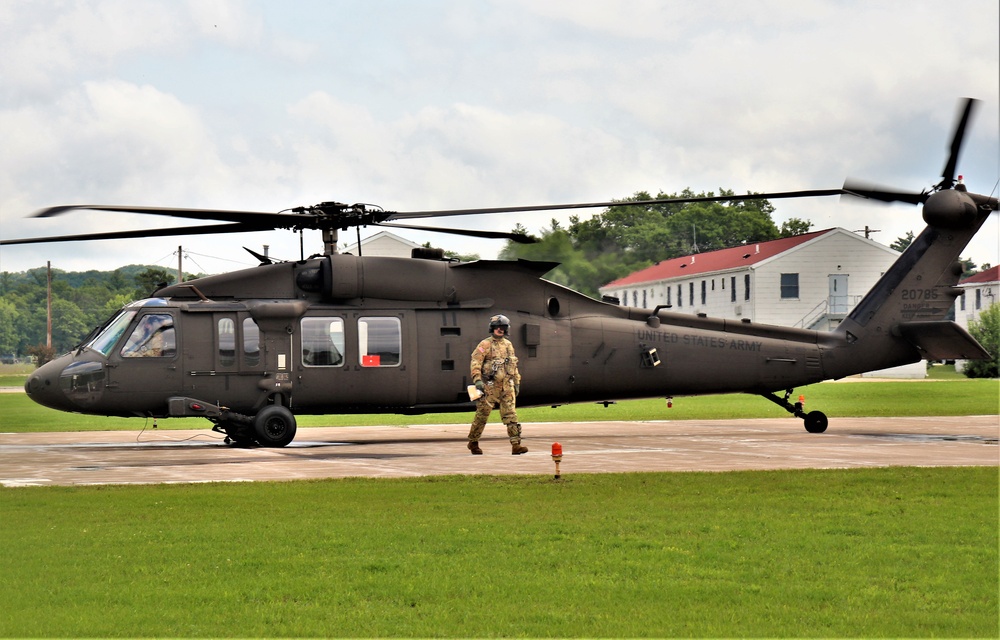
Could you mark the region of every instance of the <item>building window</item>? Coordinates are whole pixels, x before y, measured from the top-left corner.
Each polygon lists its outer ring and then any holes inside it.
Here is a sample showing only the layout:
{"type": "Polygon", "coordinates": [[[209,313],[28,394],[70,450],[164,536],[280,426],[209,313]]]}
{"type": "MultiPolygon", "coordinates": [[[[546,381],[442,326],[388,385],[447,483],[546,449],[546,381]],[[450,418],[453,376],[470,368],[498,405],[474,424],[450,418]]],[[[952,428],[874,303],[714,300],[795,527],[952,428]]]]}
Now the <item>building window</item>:
{"type": "Polygon", "coordinates": [[[744,277],[744,285],[745,289],[744,300],[748,301],[751,299],[750,284],[750,275],[747,273],[744,277]]]}
{"type": "Polygon", "coordinates": [[[975,309],[979,311],[982,307],[982,289],[976,289],[975,309]]]}
{"type": "Polygon", "coordinates": [[[966,297],[965,292],[963,292],[960,297],[960,310],[964,311],[965,309],[966,311],[966,297]]]}
{"type": "Polygon", "coordinates": [[[735,303],[737,299],[736,296],[737,295],[736,290],[736,278],[734,275],[731,279],[731,285],[730,289],[731,295],[731,302],[735,303]]]}
{"type": "Polygon", "coordinates": [[[677,287],[677,299],[678,307],[683,307],[683,298],[682,285],[678,284],[677,287]]]}
{"type": "Polygon", "coordinates": [[[702,280],[701,283],[701,304],[704,305],[707,303],[707,288],[706,281],[702,280]]]}
{"type": "Polygon", "coordinates": [[[799,273],[782,273],[780,276],[780,295],[781,299],[799,299],[799,273]]]}
{"type": "Polygon", "coordinates": [[[694,283],[690,281],[689,286],[689,302],[692,307],[695,303],[694,298],[694,283]]]}
{"type": "Polygon", "coordinates": [[[671,300],[672,298],[672,288],[668,285],[666,288],[666,305],[668,306],[672,306],[671,300]]]}

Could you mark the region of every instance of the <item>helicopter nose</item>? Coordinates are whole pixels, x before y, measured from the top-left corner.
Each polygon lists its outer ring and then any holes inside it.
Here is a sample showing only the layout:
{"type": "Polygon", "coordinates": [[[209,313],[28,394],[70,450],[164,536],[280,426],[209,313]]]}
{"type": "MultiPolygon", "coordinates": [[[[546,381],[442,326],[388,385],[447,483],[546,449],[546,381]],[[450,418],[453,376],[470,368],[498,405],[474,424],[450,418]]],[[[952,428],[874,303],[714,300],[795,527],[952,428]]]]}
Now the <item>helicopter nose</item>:
{"type": "Polygon", "coordinates": [[[26,394],[35,402],[44,406],[61,411],[81,411],[94,404],[103,391],[104,373],[103,363],[96,361],[74,361],[73,355],[66,355],[45,364],[28,377],[25,383],[26,394]]]}

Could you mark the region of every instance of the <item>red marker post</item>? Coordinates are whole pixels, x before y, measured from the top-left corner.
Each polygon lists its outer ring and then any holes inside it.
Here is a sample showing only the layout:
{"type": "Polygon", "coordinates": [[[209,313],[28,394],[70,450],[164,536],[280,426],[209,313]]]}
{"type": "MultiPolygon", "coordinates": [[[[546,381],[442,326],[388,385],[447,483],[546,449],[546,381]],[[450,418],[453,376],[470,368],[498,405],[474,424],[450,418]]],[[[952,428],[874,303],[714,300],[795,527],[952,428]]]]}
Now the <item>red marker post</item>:
{"type": "Polygon", "coordinates": [[[556,472],[554,478],[558,480],[560,477],[560,473],[559,466],[562,459],[562,447],[560,443],[557,442],[552,444],[552,454],[551,454],[556,466],[556,472]]]}

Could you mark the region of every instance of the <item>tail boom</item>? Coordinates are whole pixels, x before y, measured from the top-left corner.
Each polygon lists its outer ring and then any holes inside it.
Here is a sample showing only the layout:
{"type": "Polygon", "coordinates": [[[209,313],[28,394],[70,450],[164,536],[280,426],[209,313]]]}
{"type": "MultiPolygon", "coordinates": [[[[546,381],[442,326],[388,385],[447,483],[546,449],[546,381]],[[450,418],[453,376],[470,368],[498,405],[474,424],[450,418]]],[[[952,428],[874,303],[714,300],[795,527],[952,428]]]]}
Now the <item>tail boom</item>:
{"type": "Polygon", "coordinates": [[[993,210],[993,203],[982,204],[976,196],[957,190],[932,194],[924,206],[924,217],[928,225],[835,331],[837,347],[824,356],[824,369],[835,378],[912,363],[924,359],[965,358],[988,358],[990,354],[963,329],[946,318],[956,299],[963,291],[957,285],[963,272],[959,257],[993,210]]]}

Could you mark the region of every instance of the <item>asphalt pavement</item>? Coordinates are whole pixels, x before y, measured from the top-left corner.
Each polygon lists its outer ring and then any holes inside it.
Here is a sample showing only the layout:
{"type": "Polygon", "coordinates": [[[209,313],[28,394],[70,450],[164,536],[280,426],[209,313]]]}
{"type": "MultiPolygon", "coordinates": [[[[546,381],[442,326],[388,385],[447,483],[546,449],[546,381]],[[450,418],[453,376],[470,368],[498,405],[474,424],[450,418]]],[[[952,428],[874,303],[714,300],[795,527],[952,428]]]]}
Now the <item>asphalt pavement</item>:
{"type": "Polygon", "coordinates": [[[262,481],[355,477],[408,477],[467,474],[531,474],[556,476],[551,444],[558,442],[564,453],[558,469],[562,479],[577,474],[621,472],[675,472],[905,466],[1000,466],[1000,416],[965,417],[832,418],[826,434],[808,434],[796,418],[737,420],[559,423],[525,423],[523,427],[528,454],[513,456],[502,425],[491,422],[481,443],[485,455],[473,457],[466,448],[467,425],[432,425],[318,428],[300,429],[293,444],[283,449],[230,447],[211,430],[186,431],[170,430],[17,434],[0,432],[0,485],[8,487],[30,486],[262,481]]]}

